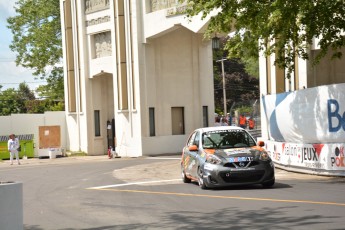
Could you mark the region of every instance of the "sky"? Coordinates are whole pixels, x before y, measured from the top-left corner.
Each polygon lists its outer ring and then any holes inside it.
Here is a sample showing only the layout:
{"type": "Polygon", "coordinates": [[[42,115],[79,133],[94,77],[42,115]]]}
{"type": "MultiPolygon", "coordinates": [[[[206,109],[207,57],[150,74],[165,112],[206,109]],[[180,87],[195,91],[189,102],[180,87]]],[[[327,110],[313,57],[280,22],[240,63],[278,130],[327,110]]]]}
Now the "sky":
{"type": "Polygon", "coordinates": [[[12,39],[12,35],[11,31],[7,27],[7,18],[15,15],[14,7],[16,0],[0,0],[0,63],[0,85],[3,85],[2,90],[6,89],[11,88],[17,89],[20,83],[25,82],[27,83],[31,90],[35,90],[39,85],[44,85],[46,81],[39,79],[35,79],[30,69],[27,69],[20,66],[16,66],[15,61],[16,53],[12,52],[9,47],[11,43],[12,39]]]}

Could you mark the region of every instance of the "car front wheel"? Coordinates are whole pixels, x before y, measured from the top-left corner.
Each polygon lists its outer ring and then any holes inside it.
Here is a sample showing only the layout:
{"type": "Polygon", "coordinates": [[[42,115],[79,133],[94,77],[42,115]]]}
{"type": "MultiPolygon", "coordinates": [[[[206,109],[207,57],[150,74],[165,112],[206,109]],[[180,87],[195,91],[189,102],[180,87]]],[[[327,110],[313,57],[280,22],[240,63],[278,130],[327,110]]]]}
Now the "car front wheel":
{"type": "Polygon", "coordinates": [[[268,188],[272,187],[275,183],[275,179],[273,179],[269,181],[262,184],[264,188],[268,188]]]}
{"type": "Polygon", "coordinates": [[[203,189],[207,189],[207,187],[204,182],[203,175],[203,171],[200,166],[198,169],[198,183],[200,188],[203,189]]]}
{"type": "Polygon", "coordinates": [[[191,179],[186,176],[183,166],[181,164],[181,171],[182,181],[185,183],[190,183],[191,181],[191,179]]]}

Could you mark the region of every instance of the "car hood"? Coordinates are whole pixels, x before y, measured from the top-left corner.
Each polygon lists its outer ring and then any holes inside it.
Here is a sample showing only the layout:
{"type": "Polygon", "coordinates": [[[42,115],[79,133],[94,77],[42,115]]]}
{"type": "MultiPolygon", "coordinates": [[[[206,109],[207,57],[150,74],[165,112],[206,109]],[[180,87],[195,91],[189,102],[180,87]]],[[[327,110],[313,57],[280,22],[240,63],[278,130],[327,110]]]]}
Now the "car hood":
{"type": "Polygon", "coordinates": [[[251,160],[253,160],[256,158],[258,158],[263,150],[262,148],[254,147],[250,147],[246,148],[237,148],[223,149],[215,150],[214,155],[227,159],[227,160],[239,157],[251,157],[251,160]]]}

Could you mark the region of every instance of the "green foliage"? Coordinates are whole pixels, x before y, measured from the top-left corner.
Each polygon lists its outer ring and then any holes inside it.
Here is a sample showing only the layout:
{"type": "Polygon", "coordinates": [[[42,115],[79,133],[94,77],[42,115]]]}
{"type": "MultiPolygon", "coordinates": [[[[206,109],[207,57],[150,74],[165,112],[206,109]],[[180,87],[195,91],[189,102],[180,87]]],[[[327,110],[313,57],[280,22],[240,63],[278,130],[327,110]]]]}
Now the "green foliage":
{"type": "Polygon", "coordinates": [[[25,83],[20,83],[18,91],[13,88],[10,88],[3,91],[0,91],[0,115],[9,115],[13,113],[27,113],[27,109],[25,106],[26,101],[33,100],[35,99],[34,93],[30,91],[29,86],[25,83]]]}
{"type": "MultiPolygon", "coordinates": [[[[224,63],[225,81],[227,110],[228,108],[228,112],[233,104],[236,107],[249,104],[259,98],[259,79],[255,77],[250,76],[246,71],[244,65],[239,60],[235,59],[225,60],[224,63]]],[[[219,70],[221,65],[218,61],[213,64],[217,67],[215,74],[214,83],[215,103],[216,113],[223,114],[223,106],[224,102],[223,95],[223,89],[222,74],[219,70]]]]}
{"type": "MultiPolygon", "coordinates": [[[[243,58],[241,59],[227,59],[223,62],[224,64],[224,70],[225,80],[227,111],[228,109],[228,113],[233,105],[232,112],[239,107],[248,106],[252,109],[252,104],[255,100],[259,99],[259,89],[258,66],[258,58],[247,59],[243,58]],[[250,67],[254,70],[248,71],[250,67]]],[[[223,48],[226,41],[223,39],[221,39],[220,44],[220,49],[214,51],[213,55],[214,59],[214,86],[215,108],[215,112],[218,114],[223,114],[224,99],[223,98],[223,81],[221,67],[221,63],[219,60],[228,55],[227,50],[224,50],[223,48]]]]}
{"type": "Polygon", "coordinates": [[[258,58],[248,57],[246,60],[246,57],[242,57],[240,61],[244,64],[245,68],[245,71],[251,76],[257,78],[259,78],[259,62],[258,58]]]}
{"type": "Polygon", "coordinates": [[[258,50],[265,50],[265,55],[276,54],[276,59],[275,64],[282,68],[286,68],[290,74],[294,68],[294,62],[296,55],[306,60],[311,58],[307,52],[307,48],[312,44],[312,39],[315,37],[320,39],[320,46],[321,50],[312,61],[316,64],[328,52],[332,52],[333,58],[340,58],[343,54],[338,50],[345,45],[345,39],[341,32],[345,30],[345,5],[343,0],[320,0],[316,1],[306,0],[261,0],[257,1],[249,0],[207,0],[187,0],[189,7],[186,13],[190,16],[194,16],[201,13],[204,18],[212,12],[218,10],[216,14],[212,17],[205,36],[212,38],[216,32],[226,34],[235,30],[234,36],[230,37],[226,45],[230,57],[242,57],[246,56],[256,58],[258,55],[258,50]]]}
{"type": "MultiPolygon", "coordinates": [[[[39,98],[43,98],[45,100],[36,100],[33,94],[29,96],[29,90],[19,89],[24,95],[16,95],[20,100],[15,102],[16,108],[8,107],[3,108],[2,114],[7,115],[11,113],[42,113],[45,111],[64,111],[64,93],[63,70],[59,65],[62,59],[61,21],[60,20],[60,8],[59,1],[55,0],[17,0],[15,4],[16,15],[7,19],[8,27],[13,32],[13,39],[10,49],[16,53],[16,64],[30,69],[34,71],[33,75],[46,79],[48,84],[42,85],[37,90],[39,98]]],[[[3,91],[6,94],[11,93],[3,91]]],[[[8,97],[14,97],[13,94],[8,97]]]]}
{"type": "Polygon", "coordinates": [[[43,77],[48,74],[47,67],[52,67],[61,61],[62,55],[61,25],[60,18],[60,10],[59,1],[55,0],[18,0],[15,5],[16,15],[7,19],[8,27],[13,32],[13,40],[10,46],[11,50],[17,53],[16,58],[16,64],[34,70],[34,75],[43,77]]]}
{"type": "Polygon", "coordinates": [[[63,68],[59,67],[61,68],[56,68],[52,71],[50,76],[46,78],[48,84],[39,86],[36,91],[37,91],[39,98],[44,98],[45,100],[45,111],[64,111],[64,85],[63,72],[63,68]]]}
{"type": "Polygon", "coordinates": [[[26,101],[25,105],[27,109],[28,113],[44,113],[45,111],[46,105],[46,101],[36,100],[29,100],[31,101],[26,101]]]}
{"type": "Polygon", "coordinates": [[[21,107],[19,103],[17,103],[17,95],[16,91],[12,88],[2,91],[0,99],[0,115],[9,115],[12,113],[19,113],[21,109],[21,107]]]}
{"type": "Polygon", "coordinates": [[[24,82],[19,85],[17,90],[11,88],[1,91],[0,89],[0,115],[3,116],[20,113],[22,114],[31,113],[43,113],[46,111],[64,111],[64,102],[56,99],[51,99],[49,98],[41,100],[36,99],[34,92],[31,91],[27,84],[24,82]]]}
{"type": "Polygon", "coordinates": [[[249,106],[239,106],[241,107],[237,107],[236,110],[237,110],[239,114],[245,114],[246,116],[251,115],[253,111],[253,107],[249,106]]]}
{"type": "Polygon", "coordinates": [[[52,100],[46,99],[44,100],[33,100],[27,101],[25,102],[25,106],[27,110],[27,113],[43,113],[46,111],[64,111],[64,103],[62,102],[56,102],[52,100]]]}
{"type": "Polygon", "coordinates": [[[47,83],[48,84],[39,86],[36,90],[40,98],[49,98],[52,100],[63,100],[64,96],[64,84],[63,73],[63,69],[61,66],[60,68],[56,68],[51,72],[50,76],[46,78],[47,83]]]}
{"type": "Polygon", "coordinates": [[[85,152],[81,151],[70,151],[72,152],[67,152],[66,155],[68,157],[80,157],[87,156],[87,154],[85,152]]]}

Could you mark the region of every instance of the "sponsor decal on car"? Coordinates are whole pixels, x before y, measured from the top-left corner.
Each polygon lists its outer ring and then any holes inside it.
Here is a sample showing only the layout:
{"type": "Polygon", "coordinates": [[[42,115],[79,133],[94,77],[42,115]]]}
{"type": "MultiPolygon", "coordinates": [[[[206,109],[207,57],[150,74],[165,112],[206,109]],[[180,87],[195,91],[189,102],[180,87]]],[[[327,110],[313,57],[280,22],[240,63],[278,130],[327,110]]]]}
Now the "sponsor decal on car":
{"type": "Polygon", "coordinates": [[[231,157],[230,159],[229,157],[229,162],[231,163],[240,162],[244,162],[253,161],[254,158],[252,157],[231,157]]]}
{"type": "Polygon", "coordinates": [[[204,167],[205,170],[213,171],[214,167],[213,165],[209,164],[205,164],[204,167]]]}
{"type": "Polygon", "coordinates": [[[249,154],[250,152],[248,149],[244,148],[237,148],[233,149],[227,149],[223,151],[229,156],[233,154],[249,154]]]}
{"type": "Polygon", "coordinates": [[[196,163],[194,159],[188,167],[188,170],[191,170],[196,163]]]}

